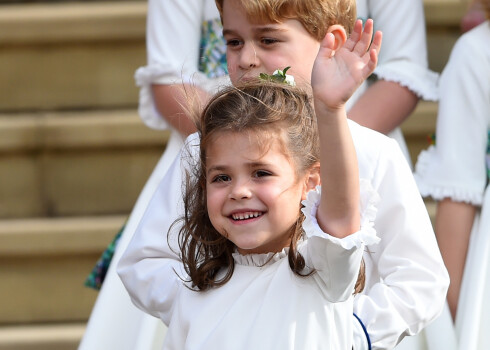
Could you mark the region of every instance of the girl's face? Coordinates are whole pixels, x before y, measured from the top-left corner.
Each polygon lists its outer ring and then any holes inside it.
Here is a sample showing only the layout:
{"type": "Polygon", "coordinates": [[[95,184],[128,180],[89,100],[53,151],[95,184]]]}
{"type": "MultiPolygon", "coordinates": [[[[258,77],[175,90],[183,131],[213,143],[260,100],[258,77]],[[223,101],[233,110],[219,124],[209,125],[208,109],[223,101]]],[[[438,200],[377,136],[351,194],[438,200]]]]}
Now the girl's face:
{"type": "Polygon", "coordinates": [[[300,203],[310,189],[306,175],[298,179],[293,163],[281,150],[279,140],[271,142],[271,146],[263,149],[246,133],[219,132],[207,148],[206,184],[208,212],[211,222],[218,232],[233,242],[241,254],[277,252],[290,245],[290,229],[299,217],[300,203]]]}
{"type": "Polygon", "coordinates": [[[309,85],[314,61],[317,55],[320,45],[318,41],[309,34],[299,21],[293,19],[278,23],[251,23],[242,7],[233,0],[225,0],[223,6],[223,34],[227,43],[227,57],[228,69],[231,81],[235,86],[242,80],[257,79],[260,73],[272,74],[276,70],[291,67],[288,73],[294,76],[297,83],[309,85]]]}

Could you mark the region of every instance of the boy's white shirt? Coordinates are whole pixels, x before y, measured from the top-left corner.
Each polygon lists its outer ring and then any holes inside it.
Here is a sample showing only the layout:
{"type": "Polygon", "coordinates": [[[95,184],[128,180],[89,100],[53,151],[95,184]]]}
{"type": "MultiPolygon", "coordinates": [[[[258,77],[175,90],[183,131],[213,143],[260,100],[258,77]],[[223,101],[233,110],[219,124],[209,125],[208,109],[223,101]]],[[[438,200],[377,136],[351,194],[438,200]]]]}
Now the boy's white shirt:
{"type": "MultiPolygon", "coordinates": [[[[416,334],[441,312],[449,282],[449,278],[440,254],[426,209],[415,184],[411,171],[396,142],[385,136],[349,121],[350,127],[358,157],[360,177],[369,180],[381,198],[375,223],[375,228],[381,240],[379,244],[367,249],[364,254],[366,266],[366,287],[363,293],[355,297],[354,312],[362,321],[368,332],[373,349],[392,349],[403,336],[416,334]]],[[[118,266],[118,272],[134,303],[144,311],[161,318],[178,288],[167,283],[165,271],[182,269],[182,265],[176,253],[169,248],[166,234],[170,226],[183,212],[182,195],[183,173],[180,154],[158,187],[143,218],[118,266]]],[[[193,134],[186,140],[191,152],[198,153],[198,134],[193,134]]],[[[362,339],[363,331],[354,317],[354,339],[362,339]]],[[[367,343],[355,345],[367,349],[367,343]]],[[[174,239],[172,245],[177,250],[174,239]]]]}

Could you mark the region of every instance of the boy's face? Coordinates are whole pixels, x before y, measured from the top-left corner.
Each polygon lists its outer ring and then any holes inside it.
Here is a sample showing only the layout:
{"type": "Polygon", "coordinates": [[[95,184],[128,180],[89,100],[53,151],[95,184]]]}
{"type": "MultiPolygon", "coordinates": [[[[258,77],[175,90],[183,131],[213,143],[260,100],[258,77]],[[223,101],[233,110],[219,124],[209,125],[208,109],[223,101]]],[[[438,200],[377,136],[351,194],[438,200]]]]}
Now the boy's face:
{"type": "Polygon", "coordinates": [[[225,0],[223,7],[223,32],[227,45],[227,55],[228,69],[231,81],[235,86],[240,80],[255,79],[262,73],[272,74],[277,69],[283,69],[288,66],[292,67],[287,73],[294,76],[296,83],[301,84],[305,83],[309,85],[311,81],[311,74],[314,62],[321,44],[309,34],[298,20],[286,20],[278,24],[274,23],[253,23],[249,21],[243,8],[234,0],[225,0]]]}

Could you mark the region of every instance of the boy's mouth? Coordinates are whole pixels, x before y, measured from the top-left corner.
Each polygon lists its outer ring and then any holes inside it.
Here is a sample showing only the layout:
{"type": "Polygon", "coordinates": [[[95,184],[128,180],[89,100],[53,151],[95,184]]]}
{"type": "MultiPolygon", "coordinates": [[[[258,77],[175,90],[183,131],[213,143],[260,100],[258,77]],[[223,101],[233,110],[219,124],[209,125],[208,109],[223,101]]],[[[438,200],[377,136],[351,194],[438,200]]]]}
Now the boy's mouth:
{"type": "Polygon", "coordinates": [[[257,211],[251,211],[247,212],[235,213],[229,216],[235,221],[240,221],[255,218],[259,217],[263,215],[263,212],[257,211]]]}

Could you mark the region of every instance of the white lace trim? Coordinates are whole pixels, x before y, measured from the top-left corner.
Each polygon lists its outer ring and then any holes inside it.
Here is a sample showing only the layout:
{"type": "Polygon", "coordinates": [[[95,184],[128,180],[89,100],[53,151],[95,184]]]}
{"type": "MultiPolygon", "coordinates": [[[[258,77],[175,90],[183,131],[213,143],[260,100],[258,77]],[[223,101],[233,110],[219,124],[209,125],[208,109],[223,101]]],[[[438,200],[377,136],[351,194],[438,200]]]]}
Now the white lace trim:
{"type": "Polygon", "coordinates": [[[377,67],[374,73],[379,79],[396,82],[414,92],[419,98],[429,101],[436,101],[439,99],[438,84],[439,75],[436,73],[424,67],[405,61],[399,61],[389,62],[377,67]]]}
{"type": "Polygon", "coordinates": [[[480,206],[483,202],[483,192],[476,190],[472,190],[466,187],[459,187],[456,185],[444,186],[437,183],[433,183],[430,181],[431,177],[429,174],[429,167],[433,164],[433,160],[436,156],[436,149],[434,146],[430,146],[427,150],[423,151],[419,154],[414,175],[414,177],[420,192],[423,197],[431,197],[435,200],[441,200],[445,198],[449,198],[458,202],[464,202],[480,206]]]}
{"type": "Polygon", "coordinates": [[[321,192],[321,187],[319,186],[314,190],[309,192],[306,200],[302,202],[305,207],[301,209],[305,215],[305,220],[303,224],[304,231],[308,237],[316,236],[325,239],[331,240],[343,248],[348,250],[354,247],[360,248],[362,244],[367,245],[375,244],[379,242],[380,238],[376,236],[376,231],[374,228],[374,223],[376,216],[377,210],[376,206],[380,199],[378,194],[373,188],[368,180],[361,179],[360,183],[361,201],[360,199],[361,219],[361,227],[359,231],[342,239],[331,236],[321,230],[316,218],[316,213],[320,202],[321,192]]]}
{"type": "Polygon", "coordinates": [[[251,266],[256,266],[261,267],[278,261],[288,256],[289,247],[285,247],[279,252],[274,253],[274,252],[267,253],[261,254],[251,254],[243,255],[237,252],[232,253],[235,262],[240,265],[251,266]]]}

